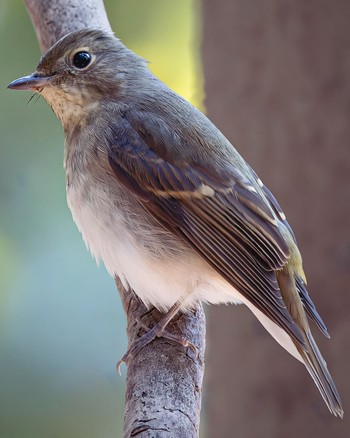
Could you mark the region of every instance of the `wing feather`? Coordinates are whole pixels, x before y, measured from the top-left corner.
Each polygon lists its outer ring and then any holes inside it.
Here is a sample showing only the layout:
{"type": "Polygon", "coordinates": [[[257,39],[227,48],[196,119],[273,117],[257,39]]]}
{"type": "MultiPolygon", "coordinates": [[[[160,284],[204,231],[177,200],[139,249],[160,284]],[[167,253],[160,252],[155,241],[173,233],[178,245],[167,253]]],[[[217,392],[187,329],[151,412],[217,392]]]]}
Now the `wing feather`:
{"type": "Polygon", "coordinates": [[[122,184],[139,198],[144,205],[162,224],[185,240],[216,270],[249,301],[281,327],[304,349],[305,343],[300,330],[293,320],[286,307],[280,292],[275,271],[282,268],[289,260],[289,250],[288,245],[280,231],[273,210],[263,196],[236,170],[219,176],[211,168],[207,176],[205,169],[184,163],[181,167],[159,156],[159,145],[156,152],[146,145],[116,144],[109,150],[109,162],[116,176],[122,184]]]}

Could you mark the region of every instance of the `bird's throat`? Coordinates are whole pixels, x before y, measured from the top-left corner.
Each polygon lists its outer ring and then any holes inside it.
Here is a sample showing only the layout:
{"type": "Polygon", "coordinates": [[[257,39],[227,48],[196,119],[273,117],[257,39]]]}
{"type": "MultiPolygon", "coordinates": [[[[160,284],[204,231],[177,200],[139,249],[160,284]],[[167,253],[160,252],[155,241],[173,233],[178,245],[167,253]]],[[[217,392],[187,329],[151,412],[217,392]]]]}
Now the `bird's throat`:
{"type": "Polygon", "coordinates": [[[77,93],[71,93],[67,92],[62,89],[54,87],[46,87],[42,89],[41,94],[45,99],[61,122],[66,132],[77,126],[84,124],[88,113],[91,108],[91,103],[85,98],[83,94],[77,93]]]}

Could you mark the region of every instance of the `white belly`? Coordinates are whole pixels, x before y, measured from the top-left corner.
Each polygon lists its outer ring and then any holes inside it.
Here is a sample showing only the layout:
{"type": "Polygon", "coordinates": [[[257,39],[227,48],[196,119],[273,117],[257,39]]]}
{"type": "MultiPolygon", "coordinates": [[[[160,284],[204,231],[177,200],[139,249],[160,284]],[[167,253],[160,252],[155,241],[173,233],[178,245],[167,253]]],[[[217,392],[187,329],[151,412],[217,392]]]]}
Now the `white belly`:
{"type": "Polygon", "coordinates": [[[199,300],[211,303],[230,302],[240,302],[240,294],[236,291],[187,245],[181,243],[167,231],[146,220],[142,227],[139,226],[139,217],[132,213],[128,217],[111,203],[110,196],[100,189],[92,188],[89,193],[89,202],[82,202],[82,193],[71,187],[67,192],[67,198],[74,220],[80,231],[87,246],[97,261],[102,260],[111,277],[119,276],[124,286],[131,287],[144,303],[149,307],[153,306],[162,311],[168,310],[177,300],[184,300],[183,310],[191,308],[199,300]]]}

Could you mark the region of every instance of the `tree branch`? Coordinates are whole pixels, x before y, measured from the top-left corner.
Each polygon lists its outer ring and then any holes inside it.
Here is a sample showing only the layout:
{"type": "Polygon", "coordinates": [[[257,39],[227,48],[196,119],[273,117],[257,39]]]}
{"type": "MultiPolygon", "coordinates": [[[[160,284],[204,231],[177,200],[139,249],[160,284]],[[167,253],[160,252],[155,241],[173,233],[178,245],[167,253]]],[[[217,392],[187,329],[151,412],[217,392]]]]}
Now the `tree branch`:
{"type": "MultiPolygon", "coordinates": [[[[199,433],[199,421],[204,363],[205,337],[205,319],[202,307],[200,304],[193,313],[186,315],[178,315],[169,326],[169,331],[180,335],[198,347],[198,358],[178,345],[161,338],[157,339],[142,350],[128,367],[124,433],[125,437],[168,437],[197,438],[199,433]]],[[[46,52],[49,47],[64,35],[72,31],[86,27],[110,28],[102,0],[24,0],[36,31],[42,52],[46,52]]],[[[143,322],[156,322],[159,318],[159,314],[156,310],[148,311],[132,292],[124,289],[120,281],[115,279],[127,316],[127,331],[129,344],[139,336],[141,330],[136,321],[142,319],[143,322]]]]}
{"type": "Polygon", "coordinates": [[[111,29],[102,0],[24,0],[36,32],[42,52],[44,53],[60,38],[70,32],[86,27],[91,27],[111,29]]]}

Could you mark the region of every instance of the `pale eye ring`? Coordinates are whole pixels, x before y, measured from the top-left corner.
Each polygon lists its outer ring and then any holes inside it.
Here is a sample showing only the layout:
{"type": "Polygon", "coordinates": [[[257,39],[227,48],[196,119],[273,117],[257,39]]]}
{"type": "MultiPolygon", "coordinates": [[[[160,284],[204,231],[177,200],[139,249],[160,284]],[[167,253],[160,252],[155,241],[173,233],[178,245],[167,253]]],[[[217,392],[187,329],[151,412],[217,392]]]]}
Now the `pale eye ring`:
{"type": "Polygon", "coordinates": [[[76,53],[75,54],[72,61],[75,68],[76,67],[78,69],[85,69],[90,64],[92,60],[92,56],[89,52],[85,51],[80,51],[76,53]]]}

